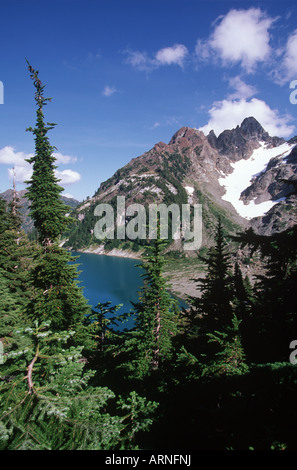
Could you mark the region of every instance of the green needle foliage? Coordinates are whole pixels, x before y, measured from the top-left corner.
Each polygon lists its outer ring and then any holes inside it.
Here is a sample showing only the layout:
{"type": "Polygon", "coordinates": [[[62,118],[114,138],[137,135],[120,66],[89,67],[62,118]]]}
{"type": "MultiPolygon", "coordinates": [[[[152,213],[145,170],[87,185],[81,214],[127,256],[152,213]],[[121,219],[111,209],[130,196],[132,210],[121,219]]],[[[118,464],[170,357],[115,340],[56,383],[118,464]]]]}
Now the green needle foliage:
{"type": "Polygon", "coordinates": [[[218,346],[218,350],[215,355],[213,360],[210,360],[201,375],[208,375],[212,376],[217,375],[240,375],[248,372],[248,368],[244,351],[241,340],[239,329],[240,322],[234,314],[232,321],[232,326],[227,327],[225,331],[220,332],[216,331],[213,333],[207,333],[209,343],[214,343],[218,346]]]}
{"type": "Polygon", "coordinates": [[[86,317],[90,312],[90,307],[85,298],[77,280],[78,272],[77,270],[78,264],[73,262],[77,259],[55,243],[44,253],[41,247],[35,256],[35,264],[31,271],[31,277],[33,285],[32,293],[27,308],[27,314],[30,320],[40,319],[40,321],[50,320],[53,328],[58,329],[63,329],[74,328],[76,332],[75,339],[78,344],[85,344],[87,348],[92,346],[87,340],[88,334],[88,324],[86,317]]]}
{"type": "Polygon", "coordinates": [[[11,340],[10,335],[13,327],[18,324],[19,318],[21,312],[20,305],[18,304],[16,296],[12,294],[9,288],[8,282],[6,277],[5,277],[3,269],[0,268],[0,296],[1,300],[0,309],[0,339],[5,347],[9,344],[11,340]]]}
{"type": "Polygon", "coordinates": [[[20,217],[16,206],[12,209],[11,205],[7,206],[4,200],[0,197],[0,268],[2,271],[2,276],[7,280],[7,286],[11,293],[15,295],[16,304],[25,306],[28,300],[30,292],[29,269],[31,262],[30,258],[33,254],[35,249],[34,245],[29,242],[25,234],[20,229],[20,217]]]}
{"type": "Polygon", "coordinates": [[[297,225],[289,229],[267,236],[258,235],[251,229],[237,236],[236,240],[240,242],[243,247],[248,246],[252,254],[256,252],[261,256],[264,269],[256,278],[254,286],[254,298],[249,321],[249,330],[253,332],[253,342],[249,344],[247,352],[250,359],[256,362],[261,361],[285,361],[288,356],[288,345],[297,326],[296,307],[297,257],[297,225]]]}
{"type": "Polygon", "coordinates": [[[156,403],[150,402],[133,391],[126,397],[117,397],[108,387],[93,387],[89,383],[94,371],[85,371],[85,362],[81,354],[82,347],[69,346],[69,339],[76,333],[72,331],[53,331],[47,322],[40,324],[36,321],[33,327],[20,328],[13,331],[14,345],[6,354],[6,362],[1,366],[2,378],[0,385],[1,398],[0,407],[0,450],[86,450],[137,449],[136,437],[139,433],[147,430],[152,422],[151,415],[157,407],[156,403]]]}
{"type": "Polygon", "coordinates": [[[164,260],[162,253],[166,244],[160,237],[160,230],[158,229],[157,237],[150,249],[151,253],[144,258],[144,262],[139,266],[146,272],[143,276],[144,280],[144,284],[137,303],[134,303],[135,323],[134,329],[128,333],[128,340],[126,343],[126,351],[130,351],[131,356],[129,366],[131,373],[141,378],[149,375],[154,371],[158,371],[172,357],[173,349],[172,341],[177,332],[177,309],[176,300],[174,300],[168,291],[168,286],[163,274],[164,264],[164,260]]]}
{"type": "Polygon", "coordinates": [[[35,98],[37,109],[37,115],[36,128],[28,128],[35,136],[35,155],[27,161],[33,165],[33,172],[26,195],[31,202],[30,213],[38,233],[39,252],[35,255],[35,265],[31,272],[32,283],[34,288],[27,310],[28,317],[32,320],[50,321],[53,328],[61,329],[74,328],[76,332],[76,340],[78,345],[85,341],[87,346],[87,335],[85,318],[90,309],[77,282],[77,265],[73,265],[73,259],[69,253],[59,245],[59,239],[71,220],[66,215],[69,209],[61,200],[60,193],[64,190],[58,185],[58,181],[55,175],[55,158],[53,154],[54,147],[50,145],[47,135],[48,131],[55,125],[51,123],[45,125],[44,120],[43,108],[50,99],[44,97],[44,87],[39,78],[39,74],[27,61],[30,75],[36,89],[35,98]]]}
{"type": "Polygon", "coordinates": [[[18,261],[16,255],[20,240],[18,236],[19,228],[15,204],[7,211],[4,201],[0,200],[0,292],[2,299],[0,311],[0,328],[1,354],[0,407],[0,450],[82,450],[137,449],[138,434],[148,429],[152,423],[151,416],[158,405],[132,391],[124,396],[117,396],[106,386],[97,386],[92,379],[97,372],[91,369],[85,353],[100,346],[102,349],[107,334],[104,321],[100,326],[101,338],[96,338],[97,329],[92,327],[93,317],[76,279],[78,274],[75,259],[59,245],[59,238],[70,220],[65,215],[68,209],[60,200],[60,188],[54,175],[54,157],[46,133],[53,125],[44,126],[42,108],[49,99],[43,97],[43,87],[35,70],[28,64],[30,73],[36,89],[35,99],[37,104],[37,124],[35,129],[30,129],[35,135],[36,154],[29,162],[33,164],[33,173],[27,195],[31,201],[31,215],[38,233],[38,243],[28,257],[26,272],[28,276],[28,299],[19,306],[18,291],[11,288],[17,277],[11,266],[18,261]]]}
{"type": "Polygon", "coordinates": [[[30,210],[30,214],[34,221],[34,224],[38,232],[40,242],[45,247],[50,245],[59,238],[69,224],[69,219],[65,216],[69,209],[61,200],[60,195],[63,190],[58,184],[59,180],[55,176],[55,159],[53,152],[56,148],[50,145],[47,135],[48,131],[54,128],[56,124],[52,123],[45,124],[44,119],[43,108],[51,98],[45,98],[43,94],[45,86],[42,83],[39,77],[39,72],[33,69],[27,60],[30,75],[36,89],[35,98],[37,109],[36,113],[37,117],[35,128],[29,127],[27,130],[33,133],[35,137],[35,155],[27,161],[33,165],[33,173],[31,178],[26,196],[31,203],[30,210]]]}
{"type": "Polygon", "coordinates": [[[251,229],[235,238],[240,244],[251,247],[251,258],[256,251],[257,268],[262,273],[255,279],[244,278],[239,263],[232,263],[232,256],[220,219],[217,226],[216,242],[203,259],[205,266],[205,279],[199,280],[200,296],[181,315],[177,303],[168,292],[169,287],[164,277],[164,250],[166,242],[160,239],[160,228],[142,264],[144,285],[130,313],[118,314],[118,306],[111,306],[110,302],[99,303],[93,311],[89,306],[77,281],[78,274],[76,260],[59,243],[70,221],[66,215],[69,210],[61,201],[61,189],[55,176],[55,158],[46,133],[55,126],[44,122],[43,108],[50,100],[44,97],[44,88],[37,72],[27,63],[36,91],[37,117],[36,128],[28,128],[35,136],[35,155],[29,161],[34,167],[27,194],[31,203],[31,213],[38,236],[37,242],[29,243],[21,229],[16,192],[9,206],[0,197],[0,450],[78,450],[175,449],[296,449],[296,437],[288,423],[296,422],[294,403],[297,379],[296,364],[289,361],[289,354],[296,356],[290,345],[296,331],[297,231],[296,225],[289,230],[266,237],[255,234],[251,229]],[[125,321],[133,314],[134,328],[125,330],[125,321]]]}
{"type": "Polygon", "coordinates": [[[220,218],[217,225],[216,242],[214,246],[210,248],[206,257],[200,257],[205,264],[206,268],[206,275],[204,279],[199,279],[198,282],[201,293],[201,297],[192,300],[192,315],[199,316],[199,330],[204,337],[208,332],[216,330],[220,331],[228,326],[231,326],[233,313],[231,303],[234,295],[233,278],[231,270],[231,256],[228,250],[225,236],[220,218]]]}

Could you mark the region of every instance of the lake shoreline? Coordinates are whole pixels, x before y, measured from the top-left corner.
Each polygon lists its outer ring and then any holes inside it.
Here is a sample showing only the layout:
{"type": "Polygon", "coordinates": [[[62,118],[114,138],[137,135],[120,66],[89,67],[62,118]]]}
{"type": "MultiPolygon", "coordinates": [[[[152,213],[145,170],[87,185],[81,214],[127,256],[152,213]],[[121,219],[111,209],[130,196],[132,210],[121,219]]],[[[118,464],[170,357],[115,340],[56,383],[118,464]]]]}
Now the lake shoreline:
{"type": "Polygon", "coordinates": [[[104,249],[104,245],[99,245],[99,246],[91,248],[83,249],[79,249],[75,250],[76,252],[93,254],[107,256],[114,256],[122,258],[129,258],[137,260],[141,260],[142,259],[141,254],[137,255],[137,254],[131,251],[113,248],[113,249],[109,251],[105,251],[104,249]]]}
{"type": "MultiPolygon", "coordinates": [[[[192,282],[193,277],[193,273],[189,273],[186,277],[184,272],[181,278],[181,274],[177,268],[176,273],[172,272],[169,273],[165,271],[164,275],[168,281],[169,285],[169,289],[172,294],[185,301],[187,301],[189,297],[199,297],[199,292],[198,292],[196,283],[192,282]]],[[[82,253],[93,254],[103,256],[134,259],[137,261],[142,261],[142,252],[138,254],[131,251],[119,249],[115,248],[109,251],[104,251],[104,245],[98,245],[100,246],[83,249],[74,250],[78,253],[82,253]]]]}

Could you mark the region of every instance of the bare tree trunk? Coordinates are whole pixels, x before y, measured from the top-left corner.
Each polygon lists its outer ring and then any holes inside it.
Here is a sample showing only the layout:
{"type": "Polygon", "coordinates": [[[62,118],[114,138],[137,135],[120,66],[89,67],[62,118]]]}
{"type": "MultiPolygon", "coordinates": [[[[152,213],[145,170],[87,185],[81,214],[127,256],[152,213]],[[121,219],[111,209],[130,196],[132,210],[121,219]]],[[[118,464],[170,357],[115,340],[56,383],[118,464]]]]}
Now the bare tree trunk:
{"type": "Polygon", "coordinates": [[[160,354],[159,342],[160,338],[161,322],[161,315],[159,303],[156,306],[156,315],[155,313],[156,326],[154,330],[155,342],[156,346],[153,352],[153,359],[152,361],[153,369],[158,369],[159,365],[160,357],[159,352],[160,354]]]}
{"type": "Polygon", "coordinates": [[[27,369],[27,376],[26,376],[28,384],[28,389],[29,387],[28,393],[31,394],[33,389],[33,385],[32,374],[34,365],[39,355],[39,346],[37,346],[36,354],[35,355],[33,359],[29,365],[27,369]]]}

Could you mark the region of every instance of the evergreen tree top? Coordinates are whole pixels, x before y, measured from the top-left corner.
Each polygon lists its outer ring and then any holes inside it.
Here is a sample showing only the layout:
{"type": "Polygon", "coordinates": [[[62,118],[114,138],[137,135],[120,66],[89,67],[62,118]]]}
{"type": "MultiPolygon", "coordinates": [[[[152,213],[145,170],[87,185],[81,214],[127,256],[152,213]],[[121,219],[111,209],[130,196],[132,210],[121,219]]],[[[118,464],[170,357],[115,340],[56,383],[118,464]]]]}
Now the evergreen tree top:
{"type": "Polygon", "coordinates": [[[56,159],[53,154],[55,147],[51,146],[47,134],[56,124],[50,123],[45,124],[44,120],[43,107],[52,98],[44,98],[44,87],[39,77],[39,71],[35,70],[27,61],[31,79],[36,89],[34,97],[38,107],[36,113],[36,128],[30,127],[26,129],[35,135],[35,155],[27,161],[33,165],[33,173],[30,181],[26,181],[29,185],[26,196],[31,201],[30,214],[33,220],[41,241],[45,247],[51,245],[64,231],[69,223],[69,219],[65,216],[69,209],[60,198],[60,194],[64,189],[58,185],[59,180],[55,177],[55,163],[56,159]]]}

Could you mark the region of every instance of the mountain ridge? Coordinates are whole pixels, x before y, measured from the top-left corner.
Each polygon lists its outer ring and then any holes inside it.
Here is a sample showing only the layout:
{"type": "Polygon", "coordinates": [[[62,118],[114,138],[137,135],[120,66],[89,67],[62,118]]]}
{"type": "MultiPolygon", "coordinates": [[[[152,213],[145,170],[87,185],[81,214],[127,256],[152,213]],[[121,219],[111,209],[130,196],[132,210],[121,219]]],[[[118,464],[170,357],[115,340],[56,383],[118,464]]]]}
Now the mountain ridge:
{"type": "MultiPolygon", "coordinates": [[[[161,141],[155,144],[151,149],[139,156],[131,159],[126,165],[119,169],[107,180],[101,183],[94,195],[82,203],[73,212],[77,218],[82,240],[80,247],[101,243],[93,237],[93,230],[96,219],[91,213],[100,202],[115,204],[117,196],[125,196],[126,204],[138,203],[146,205],[151,203],[180,204],[189,204],[201,203],[203,207],[203,246],[212,243],[214,227],[218,216],[222,218],[228,231],[233,232],[252,226],[261,234],[269,234],[276,230],[291,226],[295,220],[289,207],[296,208],[293,195],[287,205],[284,199],[277,202],[277,193],[283,198],[289,196],[290,186],[282,180],[297,178],[295,155],[296,137],[287,142],[284,138],[270,135],[253,116],[244,119],[241,124],[232,129],[228,129],[216,136],[213,130],[206,136],[201,130],[185,126],[176,131],[167,144],[161,141]],[[272,207],[259,216],[247,218],[238,213],[232,201],[224,200],[226,189],[223,183],[234,171],[235,166],[245,161],[248,166],[252,162],[254,151],[268,159],[261,171],[249,182],[240,195],[240,199],[245,206],[260,208],[259,204],[274,199],[272,207]],[[282,145],[286,146],[286,159],[277,154],[282,145]],[[272,179],[277,178],[277,185],[272,179]],[[274,158],[268,158],[271,153],[274,158]]],[[[174,242],[171,249],[182,250],[181,243],[174,242]]]]}
{"type": "MultiPolygon", "coordinates": [[[[94,214],[95,206],[103,202],[112,204],[114,208],[117,196],[124,196],[126,204],[139,203],[147,206],[152,203],[179,204],[202,204],[203,216],[203,246],[208,246],[212,243],[217,217],[221,218],[228,232],[235,233],[251,226],[258,233],[265,235],[288,228],[296,223],[296,195],[292,194],[293,183],[289,182],[297,179],[297,137],[288,140],[270,135],[253,116],[244,119],[241,124],[232,129],[227,129],[216,136],[213,130],[206,135],[199,129],[183,126],[174,133],[168,143],[160,141],[149,150],[131,160],[100,185],[94,195],[81,203],[64,198],[67,205],[71,206],[73,215],[78,222],[68,230],[68,248],[83,248],[93,245],[100,245],[101,241],[94,238],[94,227],[97,219],[94,214]],[[258,163],[256,174],[252,174],[251,179],[245,182],[235,200],[233,184],[239,185],[239,180],[258,163]],[[252,217],[245,217],[246,212],[251,212],[252,217]],[[253,216],[254,208],[257,213],[253,216]]],[[[28,203],[24,202],[23,207],[26,231],[33,229],[30,221],[28,203]]],[[[182,251],[182,243],[176,240],[172,245],[172,250],[182,251]]],[[[8,190],[1,194],[7,200],[12,199],[12,190],[8,190]]],[[[26,191],[18,191],[22,201],[26,191]]]]}
{"type": "MultiPolygon", "coordinates": [[[[116,211],[118,196],[124,196],[126,207],[135,202],[147,207],[151,204],[177,204],[180,208],[184,204],[202,204],[202,246],[197,250],[185,251],[183,238],[175,240],[171,237],[167,246],[168,277],[174,293],[182,298],[186,295],[197,296],[198,292],[193,279],[204,275],[203,269],[197,272],[197,252],[201,253],[214,243],[218,218],[220,218],[227,235],[235,235],[251,227],[257,234],[268,235],[285,230],[297,224],[296,212],[297,202],[296,188],[297,182],[297,137],[287,140],[274,136],[270,136],[254,117],[244,119],[240,126],[224,131],[217,137],[212,130],[206,136],[201,130],[184,126],[175,132],[167,144],[161,141],[138,157],[133,158],[108,179],[102,182],[93,196],[80,203],[75,202],[71,215],[74,221],[62,238],[64,248],[73,251],[85,251],[93,253],[141,259],[146,249],[147,240],[112,239],[98,240],[93,232],[99,217],[95,215],[95,208],[102,203],[106,203],[116,211]]],[[[234,254],[243,274],[250,276],[261,273],[261,265],[250,261],[249,253],[236,247],[234,254]]],[[[28,232],[34,226],[30,220],[28,204],[25,209],[26,228],[28,232]]],[[[13,191],[8,189],[6,196],[12,197],[13,191]]]]}

